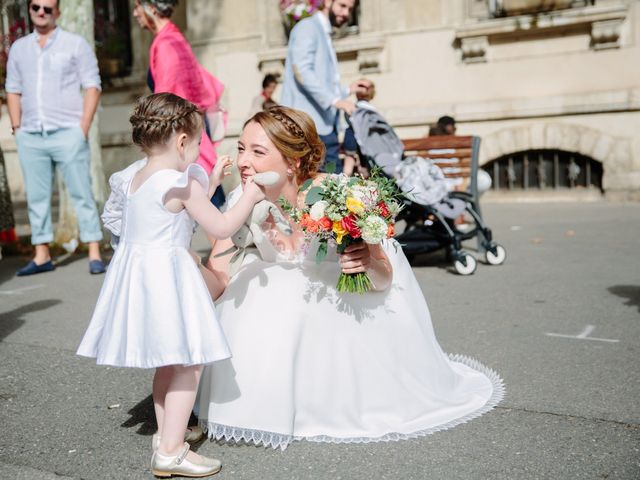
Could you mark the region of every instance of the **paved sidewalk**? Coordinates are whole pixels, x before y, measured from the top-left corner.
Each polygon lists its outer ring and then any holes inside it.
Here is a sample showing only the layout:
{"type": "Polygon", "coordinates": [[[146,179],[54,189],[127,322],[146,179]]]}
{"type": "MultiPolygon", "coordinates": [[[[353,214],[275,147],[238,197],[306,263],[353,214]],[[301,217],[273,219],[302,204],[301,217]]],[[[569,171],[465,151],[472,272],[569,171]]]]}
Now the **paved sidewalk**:
{"type": "MultiPolygon", "coordinates": [[[[440,255],[419,258],[414,270],[429,303],[436,333],[445,351],[470,355],[498,371],[505,379],[508,395],[498,409],[457,428],[411,441],[347,445],[295,443],[283,452],[248,446],[233,446],[204,442],[198,451],[221,458],[225,465],[216,479],[403,479],[640,479],[640,254],[640,205],[598,203],[486,204],[483,211],[496,239],[507,248],[508,260],[501,268],[480,264],[474,276],[462,277],[452,274],[440,255]]],[[[72,255],[55,272],[22,279],[13,275],[26,259],[10,257],[0,261],[0,479],[149,479],[150,438],[154,425],[150,391],[152,371],[98,367],[90,360],[76,357],[74,353],[88,321],[103,278],[89,275],[86,258],[72,255]]],[[[196,245],[206,248],[201,235],[196,245]]]]}

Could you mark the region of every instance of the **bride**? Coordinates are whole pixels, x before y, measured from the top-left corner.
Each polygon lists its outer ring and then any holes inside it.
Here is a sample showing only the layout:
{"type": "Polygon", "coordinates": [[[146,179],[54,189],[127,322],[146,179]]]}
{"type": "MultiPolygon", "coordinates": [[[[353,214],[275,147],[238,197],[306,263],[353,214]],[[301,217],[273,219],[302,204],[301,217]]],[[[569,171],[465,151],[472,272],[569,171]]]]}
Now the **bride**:
{"type": "MultiPolygon", "coordinates": [[[[426,301],[401,248],[394,239],[377,246],[362,243],[350,246],[342,257],[330,253],[320,265],[315,262],[315,249],[305,244],[299,230],[289,237],[280,233],[269,220],[262,227],[266,234],[254,250],[248,250],[237,273],[229,277],[230,240],[216,241],[207,268],[227,289],[211,288],[212,295],[217,296],[217,312],[234,357],[205,367],[199,391],[199,420],[210,438],[250,442],[283,449],[293,440],[336,442],[364,442],[398,440],[430,434],[465,422],[492,409],[504,396],[503,382],[495,372],[464,356],[446,356],[435,338],[426,301]],[[362,295],[338,293],[334,288],[341,269],[348,274],[367,270],[376,290],[362,295]]],[[[280,183],[265,189],[268,198],[275,202],[282,196],[293,204],[301,204],[304,193],[297,190],[308,179],[319,180],[318,169],[325,151],[310,116],[284,106],[255,114],[245,125],[238,144],[238,166],[243,183],[256,173],[273,170],[281,174],[280,183]]],[[[241,192],[242,184],[228,197],[231,205],[241,192]]]]}

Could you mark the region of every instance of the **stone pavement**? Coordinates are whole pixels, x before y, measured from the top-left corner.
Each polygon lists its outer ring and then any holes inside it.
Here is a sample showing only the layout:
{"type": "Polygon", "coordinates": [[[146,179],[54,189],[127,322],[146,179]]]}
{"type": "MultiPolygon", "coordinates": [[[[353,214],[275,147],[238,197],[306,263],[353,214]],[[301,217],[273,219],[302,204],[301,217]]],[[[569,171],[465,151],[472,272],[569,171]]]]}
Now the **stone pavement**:
{"type": "MultiPolygon", "coordinates": [[[[496,410],[454,429],[415,440],[386,443],[337,445],[296,442],[283,452],[248,446],[232,446],[203,442],[198,451],[221,458],[225,465],[218,479],[640,479],[640,305],[640,205],[598,203],[486,204],[483,211],[496,239],[506,247],[509,259],[501,268],[481,264],[473,277],[452,275],[440,255],[418,258],[415,272],[430,305],[437,336],[445,351],[473,356],[503,375],[508,396],[496,410]]],[[[88,276],[86,258],[72,255],[55,272],[23,279],[12,276],[25,259],[12,257],[0,261],[0,479],[153,479],[149,469],[150,435],[155,428],[150,393],[152,371],[96,367],[92,361],[73,355],[89,318],[103,278],[88,276]]],[[[207,248],[200,235],[197,245],[207,248]]]]}

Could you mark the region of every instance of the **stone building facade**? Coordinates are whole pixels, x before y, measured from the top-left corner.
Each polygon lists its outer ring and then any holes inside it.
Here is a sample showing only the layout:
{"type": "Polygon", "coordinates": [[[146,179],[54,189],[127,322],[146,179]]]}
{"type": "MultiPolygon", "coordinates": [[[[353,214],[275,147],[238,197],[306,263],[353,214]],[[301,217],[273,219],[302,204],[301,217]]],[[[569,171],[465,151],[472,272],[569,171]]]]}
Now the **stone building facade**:
{"type": "MultiPolygon", "coordinates": [[[[542,191],[558,195],[602,197],[618,200],[640,200],[640,0],[359,0],[357,25],[339,34],[335,41],[344,83],[365,76],[376,82],[375,104],[403,138],[422,136],[441,114],[453,115],[458,123],[458,133],[482,136],[480,163],[494,176],[494,186],[527,195],[537,195],[542,191]]],[[[201,63],[225,83],[224,103],[229,112],[229,132],[220,150],[231,153],[253,98],[258,93],[264,73],[282,73],[287,41],[276,0],[183,0],[174,20],[186,32],[201,63]]],[[[127,119],[135,96],[146,93],[145,78],[149,35],[131,23],[132,66],[127,77],[111,79],[104,92],[100,121],[103,163],[108,174],[140,156],[130,145],[127,119]]],[[[3,114],[0,139],[8,161],[15,195],[21,196],[21,182],[7,120],[3,114]]]]}

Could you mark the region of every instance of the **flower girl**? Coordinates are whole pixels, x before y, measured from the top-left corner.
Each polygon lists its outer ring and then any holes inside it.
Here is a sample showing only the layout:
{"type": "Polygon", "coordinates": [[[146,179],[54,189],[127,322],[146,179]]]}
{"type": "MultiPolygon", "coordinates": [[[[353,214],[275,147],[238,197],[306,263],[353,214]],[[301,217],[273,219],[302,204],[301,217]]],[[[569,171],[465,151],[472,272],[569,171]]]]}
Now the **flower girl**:
{"type": "Polygon", "coordinates": [[[195,220],[211,236],[224,239],[234,233],[249,215],[255,203],[265,198],[263,192],[253,182],[246,188],[241,200],[224,215],[210,203],[209,198],[224,176],[230,159],[220,158],[209,181],[203,168],[194,163],[198,157],[202,118],[196,106],[174,94],[162,93],[140,99],[130,117],[134,141],[148,156],[110,177],[111,194],[105,206],[103,221],[112,234],[117,247],[109,268],[90,324],[78,350],[79,355],[97,358],[97,364],[156,369],[153,381],[153,397],[158,429],[153,441],[152,471],[156,476],[167,477],[174,475],[197,477],[212,475],[220,470],[221,462],[191,452],[183,437],[194,402],[203,365],[231,357],[226,341],[218,322],[208,288],[189,250],[195,220]]]}

